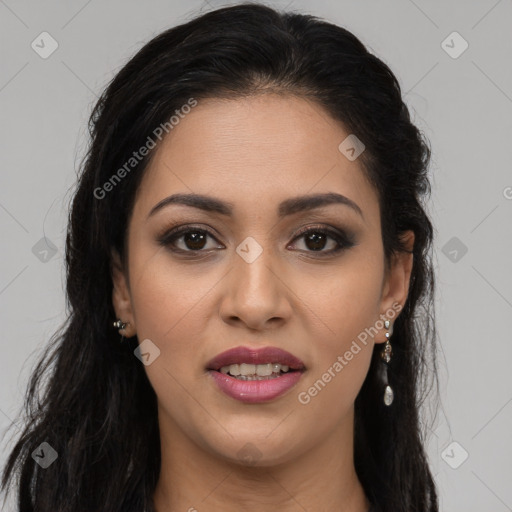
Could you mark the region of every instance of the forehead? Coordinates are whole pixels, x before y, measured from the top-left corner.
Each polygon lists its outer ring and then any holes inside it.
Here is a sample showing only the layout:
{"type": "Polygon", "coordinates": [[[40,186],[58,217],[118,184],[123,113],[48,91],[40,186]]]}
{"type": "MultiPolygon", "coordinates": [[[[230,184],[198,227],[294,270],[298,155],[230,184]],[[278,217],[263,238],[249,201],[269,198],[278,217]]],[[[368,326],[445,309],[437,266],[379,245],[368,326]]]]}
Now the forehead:
{"type": "Polygon", "coordinates": [[[297,97],[272,94],[263,94],[246,98],[225,100],[215,99],[200,100],[192,110],[181,118],[157,149],[145,173],[137,195],[136,208],[140,214],[147,214],[158,201],[174,193],[190,193],[207,194],[227,200],[234,205],[234,212],[242,215],[245,208],[267,209],[290,197],[312,193],[336,192],[346,196],[358,204],[367,216],[378,214],[377,195],[364,176],[360,162],[347,159],[337,147],[349,134],[340,122],[336,121],[319,104],[297,97]]]}

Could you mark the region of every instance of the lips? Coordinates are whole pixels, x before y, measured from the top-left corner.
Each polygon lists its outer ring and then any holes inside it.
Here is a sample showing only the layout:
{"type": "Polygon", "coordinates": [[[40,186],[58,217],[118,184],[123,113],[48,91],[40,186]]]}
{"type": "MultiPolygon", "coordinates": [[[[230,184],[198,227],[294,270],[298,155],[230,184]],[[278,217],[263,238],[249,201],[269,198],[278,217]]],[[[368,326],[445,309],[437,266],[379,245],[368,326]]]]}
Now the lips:
{"type": "Polygon", "coordinates": [[[275,347],[263,347],[258,349],[239,346],[221,353],[212,359],[207,365],[206,369],[218,371],[220,368],[234,364],[255,364],[278,363],[289,366],[290,370],[296,370],[301,371],[305,370],[304,363],[298,358],[286,351],[275,347]]]}

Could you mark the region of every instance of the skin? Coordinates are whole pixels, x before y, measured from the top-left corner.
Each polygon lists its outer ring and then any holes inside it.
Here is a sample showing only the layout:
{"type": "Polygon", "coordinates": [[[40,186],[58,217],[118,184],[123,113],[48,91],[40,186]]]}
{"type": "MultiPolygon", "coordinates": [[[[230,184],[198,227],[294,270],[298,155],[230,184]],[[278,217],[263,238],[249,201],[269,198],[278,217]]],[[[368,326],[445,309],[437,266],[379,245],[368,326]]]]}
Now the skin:
{"type": "MultiPolygon", "coordinates": [[[[384,343],[386,329],[382,328],[306,406],[297,401],[299,392],[308,390],[349,348],[363,330],[373,325],[395,304],[403,305],[407,297],[413,254],[398,253],[387,272],[385,267],[377,193],[365,179],[358,160],[349,161],[337,148],[349,133],[316,103],[295,97],[270,93],[239,100],[202,100],[163,141],[155,152],[138,191],[128,231],[128,265],[123,269],[118,255],[113,251],[113,304],[118,317],[129,323],[124,336],[137,335],[139,343],[148,338],[160,349],[160,356],[144,368],[157,395],[162,452],[161,474],[154,497],[157,512],[198,511],[262,511],[314,511],[367,512],[369,504],[353,467],[354,402],[368,372],[374,343],[384,343]],[[300,382],[283,396],[262,404],[247,404],[226,396],[217,388],[206,371],[207,362],[222,351],[241,345],[253,347],[277,346],[301,358],[307,369],[300,382]],[[345,205],[331,205],[278,220],[276,205],[292,196],[335,191],[358,203],[364,218],[345,205]],[[147,219],[152,206],[173,193],[207,194],[234,204],[232,219],[181,205],[169,205],[147,219]],[[356,245],[324,258],[320,255],[336,247],[336,241],[328,237],[318,251],[304,235],[296,238],[300,228],[320,225],[354,233],[356,245]],[[201,244],[181,236],[174,245],[189,253],[178,255],[156,241],[167,228],[189,224],[213,232],[201,244]],[[250,264],[237,254],[236,247],[249,235],[258,242],[264,252],[250,264]],[[250,464],[238,454],[249,442],[257,449],[258,459],[250,464]]],[[[409,231],[404,238],[412,251],[414,236],[409,231]]]]}

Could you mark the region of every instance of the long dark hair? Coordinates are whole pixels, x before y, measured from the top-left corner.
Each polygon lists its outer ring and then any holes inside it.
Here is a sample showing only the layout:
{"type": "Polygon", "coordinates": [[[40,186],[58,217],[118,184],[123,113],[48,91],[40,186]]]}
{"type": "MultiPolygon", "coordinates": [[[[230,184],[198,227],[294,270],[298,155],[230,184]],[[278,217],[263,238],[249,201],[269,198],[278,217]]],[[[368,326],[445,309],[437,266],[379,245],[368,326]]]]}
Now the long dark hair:
{"type": "Polygon", "coordinates": [[[406,250],[399,235],[407,230],[415,231],[414,260],[408,297],[393,329],[393,355],[388,377],[396,398],[391,408],[382,404],[382,385],[377,375],[378,353],[383,347],[376,344],[369,372],[355,403],[355,463],[358,476],[370,501],[383,512],[438,512],[437,493],[424,448],[425,429],[419,414],[426,395],[437,382],[432,251],[433,228],[421,201],[431,193],[428,172],[431,151],[422,133],[413,125],[394,73],[349,31],[309,15],[278,11],[263,5],[247,3],[212,11],[156,36],[131,58],[105,89],[89,118],[90,146],[83,160],[71,206],[66,242],[67,321],[52,338],[47,354],[39,361],[31,377],[26,396],[24,428],[3,469],[2,490],[9,489],[16,475],[19,512],[101,511],[139,512],[150,509],[161,463],[156,396],[133,349],[137,347],[136,336],[120,345],[112,302],[111,251],[114,247],[126,262],[125,235],[137,188],[154,150],[127,171],[126,161],[164,126],[171,130],[170,117],[185,104],[210,97],[236,98],[270,91],[313,99],[367,146],[360,157],[365,175],[378,193],[382,223],[382,238],[387,263],[394,252],[406,250]],[[53,464],[43,470],[31,454],[45,441],[59,456],[53,464]],[[126,173],[117,181],[111,179],[124,164],[126,173]]]}

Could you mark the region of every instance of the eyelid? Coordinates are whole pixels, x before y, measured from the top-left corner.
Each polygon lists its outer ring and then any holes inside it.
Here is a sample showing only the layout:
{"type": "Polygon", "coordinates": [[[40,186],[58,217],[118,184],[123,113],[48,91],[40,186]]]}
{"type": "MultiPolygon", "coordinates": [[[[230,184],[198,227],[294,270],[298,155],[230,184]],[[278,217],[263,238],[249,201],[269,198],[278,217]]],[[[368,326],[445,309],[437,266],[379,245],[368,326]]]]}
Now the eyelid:
{"type": "Polygon", "coordinates": [[[185,225],[180,225],[164,228],[161,232],[156,238],[159,243],[165,244],[167,239],[168,240],[175,237],[179,239],[179,235],[185,234],[190,231],[195,231],[199,232],[204,233],[214,239],[218,242],[217,235],[213,233],[214,230],[210,227],[203,227],[199,225],[191,224],[183,224],[185,225]]]}
{"type": "MultiPolygon", "coordinates": [[[[324,233],[338,244],[338,248],[328,251],[320,251],[316,252],[321,256],[335,255],[335,254],[343,251],[357,245],[356,237],[352,231],[323,224],[319,224],[315,225],[308,225],[300,229],[295,235],[292,242],[294,242],[310,232],[320,232],[324,233]]],[[[315,254],[316,251],[306,251],[307,254],[315,254]]]]}
{"type": "Polygon", "coordinates": [[[217,237],[212,232],[210,228],[207,229],[202,227],[187,224],[164,230],[162,234],[157,236],[156,240],[158,244],[172,253],[178,256],[182,255],[186,255],[191,258],[202,256],[208,256],[212,251],[225,249],[225,245],[218,241],[217,237]],[[197,232],[203,234],[208,238],[212,238],[218,244],[223,246],[211,249],[187,250],[176,247],[178,240],[190,232],[197,232]]]}

